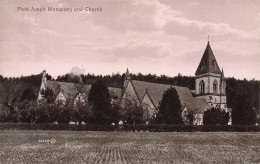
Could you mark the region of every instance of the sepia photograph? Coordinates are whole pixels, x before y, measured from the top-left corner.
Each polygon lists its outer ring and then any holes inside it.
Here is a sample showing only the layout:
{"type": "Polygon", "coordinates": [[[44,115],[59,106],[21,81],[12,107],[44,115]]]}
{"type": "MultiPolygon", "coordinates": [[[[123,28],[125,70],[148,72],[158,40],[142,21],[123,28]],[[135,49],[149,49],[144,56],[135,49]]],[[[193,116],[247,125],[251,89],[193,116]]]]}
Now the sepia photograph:
{"type": "Polygon", "coordinates": [[[240,163],[253,164],[260,164],[260,0],[87,0],[0,0],[0,164],[62,163],[67,164],[100,163],[104,164],[149,163],[200,164],[221,163],[236,164],[240,163]]]}

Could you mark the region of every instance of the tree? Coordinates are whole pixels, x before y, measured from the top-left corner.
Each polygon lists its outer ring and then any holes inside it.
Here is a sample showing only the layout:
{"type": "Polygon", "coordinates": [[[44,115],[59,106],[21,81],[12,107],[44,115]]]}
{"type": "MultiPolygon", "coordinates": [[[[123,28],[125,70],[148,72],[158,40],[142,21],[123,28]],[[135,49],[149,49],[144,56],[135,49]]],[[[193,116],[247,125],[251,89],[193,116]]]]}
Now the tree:
{"type": "Polygon", "coordinates": [[[152,124],[157,122],[157,120],[156,116],[158,112],[158,108],[153,108],[151,105],[151,104],[143,102],[142,103],[142,114],[143,118],[142,118],[143,120],[142,121],[146,123],[150,123],[148,124],[152,123],[152,124]]]}
{"type": "Polygon", "coordinates": [[[74,83],[82,83],[82,79],[80,75],[75,74],[71,73],[67,74],[66,74],[62,76],[58,76],[57,79],[57,81],[69,82],[74,83]]]}
{"type": "Polygon", "coordinates": [[[74,85],[76,93],[76,97],[73,98],[73,108],[72,119],[73,121],[81,123],[83,121],[87,123],[91,123],[93,120],[93,113],[91,109],[89,104],[87,102],[88,95],[88,91],[85,85],[81,84],[83,83],[78,84],[74,83],[74,85]]]}
{"type": "Polygon", "coordinates": [[[112,103],[111,116],[111,121],[116,124],[118,124],[121,118],[120,115],[121,110],[122,110],[119,104],[115,103],[113,105],[112,103]]]}
{"type": "Polygon", "coordinates": [[[35,120],[34,121],[35,111],[37,107],[37,102],[35,101],[30,101],[26,99],[23,102],[19,103],[18,107],[19,109],[19,117],[20,115],[19,121],[27,123],[33,123],[35,120]]]}
{"type": "Polygon", "coordinates": [[[23,92],[21,99],[21,101],[27,100],[31,101],[32,100],[36,100],[37,97],[33,88],[31,87],[27,87],[23,92]]]}
{"type": "Polygon", "coordinates": [[[19,79],[7,79],[9,80],[5,80],[0,87],[0,103],[9,106],[15,106],[15,105],[19,100],[21,96],[22,89],[22,85],[19,79]]]}
{"type": "Polygon", "coordinates": [[[181,104],[178,94],[175,88],[171,87],[166,91],[164,93],[161,101],[159,106],[158,119],[158,123],[173,124],[183,124],[182,116],[181,113],[182,113],[181,108],[182,107],[181,104]]]}
{"type": "Polygon", "coordinates": [[[61,89],[59,85],[58,85],[54,92],[52,89],[48,88],[45,89],[40,92],[43,98],[42,100],[38,101],[38,105],[37,109],[35,113],[35,121],[33,122],[39,123],[43,123],[59,121],[64,123],[67,122],[67,118],[65,122],[61,120],[60,116],[62,115],[65,119],[64,112],[65,114],[69,113],[67,110],[70,108],[66,108],[66,102],[56,99],[58,94],[61,92],[61,89]]]}
{"type": "Polygon", "coordinates": [[[93,111],[94,119],[95,119],[95,123],[100,124],[108,124],[112,123],[111,116],[111,104],[109,92],[107,87],[104,81],[102,80],[97,80],[91,87],[90,91],[89,92],[88,101],[93,111]]]}
{"type": "Polygon", "coordinates": [[[124,102],[122,107],[121,108],[120,113],[120,117],[129,124],[133,124],[133,125],[142,123],[143,121],[143,109],[138,103],[138,102],[133,99],[132,100],[126,99],[124,99],[123,102],[124,102]]]}
{"type": "Polygon", "coordinates": [[[63,104],[61,108],[57,108],[55,109],[57,113],[56,117],[57,116],[54,120],[53,118],[53,121],[57,121],[59,123],[64,123],[68,124],[70,121],[71,112],[70,108],[71,110],[71,106],[67,101],[65,105],[64,106],[63,104]]]}
{"type": "Polygon", "coordinates": [[[203,120],[203,124],[206,125],[227,125],[229,120],[229,113],[221,110],[221,109],[216,107],[212,107],[212,108],[204,112],[203,120]]]}
{"type": "Polygon", "coordinates": [[[232,123],[235,124],[242,124],[251,125],[256,123],[256,112],[251,106],[248,100],[248,98],[246,94],[240,94],[242,95],[238,95],[236,99],[236,103],[233,109],[232,110],[232,123]]]}

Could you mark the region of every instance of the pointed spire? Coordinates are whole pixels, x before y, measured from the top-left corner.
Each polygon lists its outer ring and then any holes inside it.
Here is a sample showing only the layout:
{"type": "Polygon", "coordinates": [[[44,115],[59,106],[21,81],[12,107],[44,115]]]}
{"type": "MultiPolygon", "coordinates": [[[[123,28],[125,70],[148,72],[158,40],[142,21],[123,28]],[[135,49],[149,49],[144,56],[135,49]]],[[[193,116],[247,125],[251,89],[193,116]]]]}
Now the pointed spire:
{"type": "Polygon", "coordinates": [[[130,80],[130,74],[128,68],[127,69],[125,75],[125,80],[130,80]]]}
{"type": "Polygon", "coordinates": [[[124,89],[126,89],[126,87],[127,87],[130,80],[131,80],[128,68],[127,69],[125,74],[124,83],[124,89]]]}
{"type": "Polygon", "coordinates": [[[224,72],[222,67],[222,71],[221,74],[224,79],[224,72]]]}
{"type": "Polygon", "coordinates": [[[201,60],[199,65],[196,71],[195,75],[197,75],[207,73],[212,73],[221,74],[221,72],[215,57],[213,52],[209,43],[209,40],[207,44],[207,45],[201,60]]]}
{"type": "Polygon", "coordinates": [[[225,84],[226,86],[225,80],[223,68],[222,69],[220,80],[220,94],[224,94],[225,96],[226,93],[225,88],[225,84]]]}
{"type": "Polygon", "coordinates": [[[221,85],[223,82],[225,78],[224,75],[223,67],[221,73],[221,77],[220,81],[221,79],[221,85]]]}

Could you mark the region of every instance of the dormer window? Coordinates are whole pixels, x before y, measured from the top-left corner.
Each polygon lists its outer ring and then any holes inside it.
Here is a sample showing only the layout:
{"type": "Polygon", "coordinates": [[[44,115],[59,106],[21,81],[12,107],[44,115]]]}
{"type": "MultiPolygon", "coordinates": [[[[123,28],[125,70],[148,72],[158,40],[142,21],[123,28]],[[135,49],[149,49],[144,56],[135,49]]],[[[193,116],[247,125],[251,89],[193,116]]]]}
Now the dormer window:
{"type": "Polygon", "coordinates": [[[213,67],[216,69],[216,61],[214,59],[212,62],[213,67]]]}
{"type": "Polygon", "coordinates": [[[64,91],[62,89],[61,92],[60,91],[56,98],[56,102],[59,103],[63,103],[65,106],[66,100],[66,99],[64,95],[64,91]]]}
{"type": "Polygon", "coordinates": [[[203,70],[204,70],[205,64],[203,61],[200,66],[200,69],[203,70]]]}

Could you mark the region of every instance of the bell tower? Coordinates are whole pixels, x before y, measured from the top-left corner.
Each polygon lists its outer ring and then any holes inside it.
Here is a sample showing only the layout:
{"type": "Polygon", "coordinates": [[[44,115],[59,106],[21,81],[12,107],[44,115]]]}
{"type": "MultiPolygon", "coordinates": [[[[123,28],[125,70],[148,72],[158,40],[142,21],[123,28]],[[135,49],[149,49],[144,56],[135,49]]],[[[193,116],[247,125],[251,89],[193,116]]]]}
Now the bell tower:
{"type": "Polygon", "coordinates": [[[199,65],[196,71],[195,76],[195,94],[197,98],[201,98],[206,100],[209,105],[214,107],[218,106],[222,109],[226,109],[227,108],[226,101],[226,82],[224,77],[223,68],[221,72],[216,59],[210,45],[209,40],[199,65]]]}

